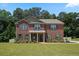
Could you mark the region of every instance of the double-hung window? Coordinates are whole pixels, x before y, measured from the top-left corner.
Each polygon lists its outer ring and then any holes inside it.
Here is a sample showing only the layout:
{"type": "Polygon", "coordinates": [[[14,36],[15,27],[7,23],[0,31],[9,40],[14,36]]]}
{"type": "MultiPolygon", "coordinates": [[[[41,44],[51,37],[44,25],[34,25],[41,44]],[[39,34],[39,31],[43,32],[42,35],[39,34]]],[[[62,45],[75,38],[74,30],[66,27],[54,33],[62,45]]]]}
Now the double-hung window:
{"type": "Polygon", "coordinates": [[[51,24],[50,27],[51,30],[55,31],[56,29],[56,24],[51,24]]]}
{"type": "Polygon", "coordinates": [[[28,25],[24,23],[20,24],[20,29],[23,30],[27,30],[28,29],[28,25]]]}
{"type": "Polygon", "coordinates": [[[40,24],[34,24],[34,30],[41,30],[41,28],[40,24]]]}

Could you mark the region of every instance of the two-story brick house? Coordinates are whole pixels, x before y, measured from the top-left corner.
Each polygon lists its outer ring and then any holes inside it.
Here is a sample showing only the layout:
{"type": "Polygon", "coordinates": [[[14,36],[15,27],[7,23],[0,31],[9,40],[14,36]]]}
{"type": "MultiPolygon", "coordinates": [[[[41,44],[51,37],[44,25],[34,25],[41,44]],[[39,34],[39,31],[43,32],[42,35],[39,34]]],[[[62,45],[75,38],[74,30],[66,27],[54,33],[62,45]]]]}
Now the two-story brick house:
{"type": "Polygon", "coordinates": [[[52,41],[50,42],[57,41],[63,41],[64,32],[63,25],[64,27],[64,23],[56,19],[38,19],[36,20],[32,19],[34,20],[27,19],[23,19],[17,22],[16,23],[16,41],[19,42],[27,42],[25,41],[32,42],[34,41],[39,42],[45,42],[52,41]]]}

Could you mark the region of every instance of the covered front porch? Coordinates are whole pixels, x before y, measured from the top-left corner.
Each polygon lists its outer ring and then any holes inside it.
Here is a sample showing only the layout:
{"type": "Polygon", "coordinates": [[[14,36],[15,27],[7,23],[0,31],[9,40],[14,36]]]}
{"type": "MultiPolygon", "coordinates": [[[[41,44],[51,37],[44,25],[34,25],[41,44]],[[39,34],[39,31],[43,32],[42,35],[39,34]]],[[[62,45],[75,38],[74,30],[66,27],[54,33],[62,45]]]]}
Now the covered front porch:
{"type": "Polygon", "coordinates": [[[37,42],[45,42],[46,41],[45,38],[45,31],[29,31],[29,34],[30,42],[36,41],[37,42]]]}

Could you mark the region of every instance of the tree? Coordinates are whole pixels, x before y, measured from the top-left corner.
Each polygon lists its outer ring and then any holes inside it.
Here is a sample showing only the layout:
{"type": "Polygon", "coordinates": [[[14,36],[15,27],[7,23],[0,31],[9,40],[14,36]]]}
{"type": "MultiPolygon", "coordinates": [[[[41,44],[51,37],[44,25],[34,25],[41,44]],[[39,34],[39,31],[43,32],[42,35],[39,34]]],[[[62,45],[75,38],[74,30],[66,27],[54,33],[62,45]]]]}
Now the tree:
{"type": "Polygon", "coordinates": [[[48,11],[44,10],[42,10],[40,17],[40,18],[45,19],[50,19],[50,13],[48,11]]]}
{"type": "Polygon", "coordinates": [[[19,19],[23,19],[23,10],[20,8],[16,8],[16,10],[14,10],[13,15],[15,17],[19,19]]]}
{"type": "Polygon", "coordinates": [[[29,16],[29,10],[25,9],[23,12],[24,18],[28,16],[29,16]]]}
{"type": "Polygon", "coordinates": [[[75,31],[76,31],[76,37],[79,37],[79,27],[77,27],[75,31]]]}
{"type": "Polygon", "coordinates": [[[41,14],[40,13],[41,8],[35,7],[29,9],[29,14],[32,16],[37,17],[41,14]]]}
{"type": "Polygon", "coordinates": [[[62,21],[64,21],[66,16],[66,12],[60,12],[58,15],[58,19],[62,21]]]}
{"type": "Polygon", "coordinates": [[[70,37],[71,33],[70,27],[64,27],[64,36],[66,37],[70,37]]]}
{"type": "Polygon", "coordinates": [[[10,38],[11,38],[15,35],[13,34],[15,30],[14,27],[15,29],[14,25],[14,22],[12,23],[12,20],[13,16],[11,16],[11,13],[5,10],[0,10],[0,42],[8,42],[10,38]],[[10,24],[13,24],[13,25],[10,26],[10,24]],[[13,32],[13,33],[12,34],[12,32],[13,32]]]}
{"type": "Polygon", "coordinates": [[[79,13],[73,12],[65,13],[67,12],[60,12],[58,16],[58,19],[64,22],[65,24],[64,23],[65,30],[64,28],[65,37],[66,35],[69,36],[74,37],[78,37],[78,35],[75,35],[79,32],[78,31],[77,27],[79,27],[79,20],[77,19],[76,18],[79,13]],[[68,28],[69,28],[69,29],[68,30],[68,28]]]}
{"type": "Polygon", "coordinates": [[[53,15],[50,15],[51,20],[52,19],[56,19],[56,15],[55,14],[51,14],[53,15]]]}
{"type": "Polygon", "coordinates": [[[0,10],[0,16],[2,16],[7,17],[11,15],[12,14],[8,11],[4,10],[0,10]]]}
{"type": "Polygon", "coordinates": [[[0,30],[1,28],[0,33],[1,33],[5,30],[6,30],[7,25],[8,27],[8,21],[9,23],[8,19],[11,15],[11,13],[5,10],[0,10],[0,30]]]}
{"type": "Polygon", "coordinates": [[[24,10],[24,17],[31,16],[38,18],[39,18],[41,10],[42,9],[38,7],[35,7],[31,8],[27,10],[28,9],[24,10]]]}

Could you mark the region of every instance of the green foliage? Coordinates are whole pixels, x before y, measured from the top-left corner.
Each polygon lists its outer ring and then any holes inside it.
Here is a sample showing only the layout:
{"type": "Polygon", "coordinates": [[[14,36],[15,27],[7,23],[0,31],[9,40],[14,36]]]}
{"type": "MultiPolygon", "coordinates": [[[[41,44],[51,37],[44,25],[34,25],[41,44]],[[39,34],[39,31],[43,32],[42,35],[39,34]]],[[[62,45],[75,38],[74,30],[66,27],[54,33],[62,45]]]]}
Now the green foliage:
{"type": "Polygon", "coordinates": [[[0,42],[8,42],[10,38],[10,39],[13,38],[15,36],[15,25],[13,20],[13,17],[11,16],[11,13],[5,10],[0,10],[0,27],[1,29],[0,29],[0,42]],[[1,28],[2,27],[2,28],[1,28]]]}
{"type": "Polygon", "coordinates": [[[41,8],[37,7],[32,7],[34,8],[30,8],[28,11],[28,16],[39,17],[40,16],[41,8]]]}
{"type": "Polygon", "coordinates": [[[57,33],[55,39],[59,41],[62,40],[62,36],[61,33],[57,33]]]}
{"type": "Polygon", "coordinates": [[[0,8],[0,42],[5,41],[3,42],[7,41],[6,42],[10,40],[8,39],[15,38],[15,22],[16,22],[24,18],[28,19],[26,18],[31,17],[29,18],[34,17],[35,21],[37,18],[40,19],[38,18],[42,19],[40,18],[47,19],[56,19],[56,18],[64,22],[64,36],[66,36],[71,37],[69,36],[74,37],[79,37],[79,13],[73,12],[65,13],[67,12],[60,12],[57,17],[55,14],[50,14],[47,10],[43,10],[39,7],[35,7],[27,9],[24,10],[20,8],[16,8],[16,10],[14,10],[13,15],[8,11],[4,10],[1,10],[0,8]]]}
{"type": "Polygon", "coordinates": [[[78,33],[79,33],[78,28],[79,27],[79,19],[77,19],[78,17],[77,16],[79,15],[79,13],[76,13],[76,12],[69,12],[69,13],[66,13],[66,12],[61,12],[59,13],[58,18],[60,20],[64,22],[64,33],[66,34],[64,36],[72,37],[73,38],[73,37],[79,37],[79,34],[78,33]],[[77,17],[77,18],[76,17],[77,17]]]}
{"type": "Polygon", "coordinates": [[[50,15],[51,20],[52,19],[56,19],[57,18],[55,14],[51,14],[53,15],[50,15]]]}
{"type": "Polygon", "coordinates": [[[16,8],[16,10],[14,10],[13,15],[13,16],[19,18],[17,19],[22,19],[23,17],[23,10],[20,8],[16,8]]]}
{"type": "Polygon", "coordinates": [[[0,42],[4,42],[2,41],[7,42],[10,41],[8,40],[15,37],[15,27],[12,27],[12,23],[10,23],[7,27],[5,31],[4,32],[0,34],[0,42]]]}
{"type": "Polygon", "coordinates": [[[67,37],[70,36],[71,31],[70,28],[71,27],[64,27],[64,31],[65,35],[63,36],[67,37]]]}
{"type": "Polygon", "coordinates": [[[48,34],[47,38],[48,36],[48,41],[46,42],[52,42],[52,38],[50,34],[48,34]]]}
{"type": "Polygon", "coordinates": [[[50,17],[50,13],[48,11],[44,10],[41,12],[41,17],[39,18],[45,19],[49,19],[50,17]]]}

